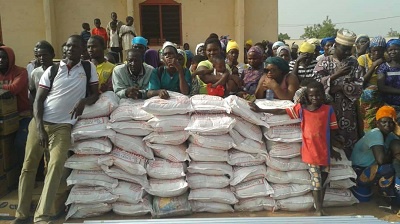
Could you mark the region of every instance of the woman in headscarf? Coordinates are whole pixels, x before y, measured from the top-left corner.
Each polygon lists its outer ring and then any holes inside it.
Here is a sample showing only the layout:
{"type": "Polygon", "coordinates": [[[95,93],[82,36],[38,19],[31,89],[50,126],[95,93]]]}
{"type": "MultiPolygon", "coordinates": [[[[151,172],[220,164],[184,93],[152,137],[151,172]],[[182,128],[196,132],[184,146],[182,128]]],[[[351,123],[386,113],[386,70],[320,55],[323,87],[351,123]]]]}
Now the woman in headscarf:
{"type": "Polygon", "coordinates": [[[361,34],[357,36],[355,43],[355,56],[358,57],[362,55],[367,53],[368,47],[369,49],[370,40],[369,36],[365,34],[361,34]]]}
{"type": "Polygon", "coordinates": [[[315,59],[318,61],[323,57],[326,56],[329,56],[330,52],[330,48],[334,45],[335,41],[335,37],[326,37],[321,40],[321,46],[323,50],[323,54],[322,54],[315,59]]]}
{"type": "Polygon", "coordinates": [[[321,47],[320,42],[318,39],[315,38],[311,38],[306,41],[307,42],[315,46],[314,55],[313,54],[314,58],[312,59],[316,59],[320,54],[321,47]]]}
{"type": "Polygon", "coordinates": [[[149,65],[153,66],[154,68],[158,68],[160,64],[159,54],[158,51],[151,49],[149,49],[145,52],[144,57],[144,62],[149,65]]]}
{"type": "Polygon", "coordinates": [[[239,46],[236,41],[231,40],[227,43],[226,52],[226,64],[231,68],[232,72],[232,74],[240,76],[242,75],[243,71],[245,68],[246,67],[244,63],[240,63],[238,62],[239,50],[239,46]]]}
{"type": "Polygon", "coordinates": [[[271,89],[274,93],[274,98],[284,100],[292,100],[296,91],[299,89],[299,82],[296,76],[290,73],[289,72],[289,66],[287,62],[283,59],[279,57],[271,57],[266,60],[266,66],[264,70],[264,73],[259,82],[255,94],[257,99],[264,99],[265,97],[266,90],[271,89]]]}
{"type": "Polygon", "coordinates": [[[317,77],[321,77],[321,81],[324,85],[327,93],[331,95],[333,99],[332,104],[336,114],[339,128],[338,133],[344,145],[344,150],[348,158],[351,154],[352,148],[359,138],[357,116],[357,104],[362,92],[362,79],[360,77],[357,60],[351,57],[351,51],[357,35],[347,29],[342,29],[337,32],[336,42],[334,47],[335,51],[333,55],[325,56],[318,62],[314,70],[314,72],[317,77]]]}
{"type": "Polygon", "coordinates": [[[263,53],[262,49],[257,46],[253,46],[248,50],[247,55],[249,67],[245,69],[243,74],[244,90],[246,92],[249,94],[254,94],[258,85],[259,81],[262,76],[264,72],[263,62],[262,57],[263,53]]]}
{"type": "Polygon", "coordinates": [[[289,47],[285,45],[286,46],[280,46],[277,50],[277,56],[282,58],[289,63],[292,59],[291,58],[290,49],[289,47]]]}
{"type": "Polygon", "coordinates": [[[371,40],[369,47],[369,53],[362,55],[358,58],[358,62],[360,67],[360,74],[364,79],[363,86],[364,84],[364,89],[360,99],[360,128],[361,134],[365,133],[370,130],[376,127],[375,116],[376,112],[383,104],[382,99],[379,93],[377,83],[377,77],[376,70],[384,61],[384,53],[386,49],[386,42],[384,38],[379,35],[371,40]]]}
{"type": "Polygon", "coordinates": [[[387,42],[386,49],[391,62],[382,63],[377,70],[378,79],[377,83],[378,85],[378,89],[382,96],[383,102],[395,108],[399,117],[400,107],[400,39],[392,39],[387,42]]]}
{"type": "Polygon", "coordinates": [[[200,55],[205,56],[204,47],[204,43],[200,43],[196,46],[195,50],[195,54],[197,55],[200,55]]]}
{"type": "Polygon", "coordinates": [[[318,81],[320,81],[320,77],[316,76],[316,74],[314,74],[314,69],[317,63],[318,62],[314,59],[314,55],[315,47],[314,45],[307,42],[303,42],[300,47],[299,50],[299,55],[297,59],[292,61],[290,63],[289,62],[290,70],[294,76],[295,75],[299,80],[299,82],[306,78],[312,78],[318,81]]]}
{"type": "Polygon", "coordinates": [[[275,42],[272,46],[273,56],[276,57],[277,55],[277,49],[282,46],[285,46],[285,42],[284,44],[282,41],[279,41],[275,42]]]}
{"type": "Polygon", "coordinates": [[[183,68],[187,68],[186,66],[187,62],[187,58],[186,53],[184,50],[178,49],[177,48],[178,52],[178,58],[177,58],[179,62],[183,68]]]}

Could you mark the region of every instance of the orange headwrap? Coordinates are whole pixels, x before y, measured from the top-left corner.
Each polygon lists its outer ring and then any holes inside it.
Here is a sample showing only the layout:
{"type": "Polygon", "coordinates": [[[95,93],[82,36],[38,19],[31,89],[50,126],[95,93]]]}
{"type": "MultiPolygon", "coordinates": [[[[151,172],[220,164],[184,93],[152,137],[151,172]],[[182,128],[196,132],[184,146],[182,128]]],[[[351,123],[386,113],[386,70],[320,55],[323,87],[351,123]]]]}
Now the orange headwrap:
{"type": "Polygon", "coordinates": [[[383,106],[379,108],[376,114],[376,120],[378,120],[385,117],[389,117],[393,119],[394,120],[396,120],[396,112],[394,108],[390,106],[383,106]]]}

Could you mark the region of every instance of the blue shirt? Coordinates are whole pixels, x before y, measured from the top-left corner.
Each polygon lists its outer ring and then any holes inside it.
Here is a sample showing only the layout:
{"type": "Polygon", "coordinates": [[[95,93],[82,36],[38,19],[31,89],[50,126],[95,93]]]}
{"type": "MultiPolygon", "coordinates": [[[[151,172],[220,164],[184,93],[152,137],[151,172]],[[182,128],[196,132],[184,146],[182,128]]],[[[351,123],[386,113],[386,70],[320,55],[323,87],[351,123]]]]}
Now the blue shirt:
{"type": "MultiPolygon", "coordinates": [[[[179,73],[175,72],[172,76],[168,73],[166,68],[165,66],[161,75],[161,78],[159,78],[158,73],[160,70],[160,68],[156,69],[154,69],[151,75],[148,87],[148,90],[157,90],[164,89],[170,91],[177,92],[181,93],[179,82],[179,73]]],[[[190,93],[191,83],[191,76],[190,71],[186,68],[184,68],[184,70],[185,80],[189,87],[189,91],[190,93]]]]}
{"type": "Polygon", "coordinates": [[[373,146],[384,146],[385,154],[389,150],[389,146],[391,141],[399,138],[395,134],[391,133],[384,139],[382,132],[378,128],[374,128],[368,132],[355,144],[350,160],[352,161],[352,165],[363,167],[367,167],[375,163],[375,158],[373,152],[371,148],[373,146]]]}

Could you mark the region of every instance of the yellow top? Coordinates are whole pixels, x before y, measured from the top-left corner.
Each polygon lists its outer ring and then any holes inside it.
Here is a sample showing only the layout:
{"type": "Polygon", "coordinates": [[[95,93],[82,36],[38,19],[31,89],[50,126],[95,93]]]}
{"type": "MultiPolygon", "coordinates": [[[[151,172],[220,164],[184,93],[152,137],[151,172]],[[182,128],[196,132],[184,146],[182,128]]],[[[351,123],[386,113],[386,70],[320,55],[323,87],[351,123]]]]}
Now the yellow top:
{"type": "MultiPolygon", "coordinates": [[[[357,60],[360,66],[362,66],[365,70],[366,71],[370,70],[368,69],[373,69],[372,66],[373,61],[372,60],[367,53],[363,55],[359,56],[357,60]]],[[[369,84],[372,85],[377,85],[377,75],[375,72],[371,77],[369,81],[369,84]]]]}
{"type": "MultiPolygon", "coordinates": [[[[200,88],[199,90],[199,94],[207,94],[207,83],[205,83],[197,76],[196,78],[198,79],[200,88]]],[[[204,60],[206,61],[201,61],[198,65],[198,69],[201,66],[207,67],[209,69],[213,69],[213,63],[208,60],[204,60]]],[[[226,68],[231,74],[231,70],[228,64],[226,64],[226,68]]]]}
{"type": "Polygon", "coordinates": [[[115,66],[115,65],[107,61],[104,62],[96,66],[96,70],[98,75],[99,83],[99,90],[101,86],[109,82],[110,77],[111,78],[113,70],[115,66]]]}

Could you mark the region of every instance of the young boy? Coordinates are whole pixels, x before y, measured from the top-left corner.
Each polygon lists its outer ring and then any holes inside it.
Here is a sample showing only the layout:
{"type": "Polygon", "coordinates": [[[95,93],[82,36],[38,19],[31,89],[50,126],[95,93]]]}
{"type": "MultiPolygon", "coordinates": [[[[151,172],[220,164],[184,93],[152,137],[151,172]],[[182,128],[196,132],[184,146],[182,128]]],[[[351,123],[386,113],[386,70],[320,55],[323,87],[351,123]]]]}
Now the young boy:
{"type": "Polygon", "coordinates": [[[126,55],[126,51],[132,48],[132,40],[135,36],[136,38],[135,28],[133,23],[134,21],[133,17],[129,16],[126,19],[126,25],[122,25],[120,29],[119,34],[122,39],[122,47],[126,55]]]}
{"type": "Polygon", "coordinates": [[[106,44],[107,47],[108,45],[108,37],[107,32],[105,28],[101,27],[101,23],[100,19],[96,18],[95,20],[94,18],[94,22],[95,28],[92,29],[92,35],[97,35],[103,37],[104,40],[106,44]]]}
{"type": "Polygon", "coordinates": [[[81,35],[85,43],[86,44],[91,35],[90,30],[90,25],[87,23],[82,23],[83,32],[82,30],[81,35]]]}
{"type": "Polygon", "coordinates": [[[195,55],[192,60],[191,63],[189,70],[192,76],[192,86],[191,90],[190,95],[191,96],[198,94],[199,94],[200,85],[199,84],[198,79],[195,73],[196,70],[198,65],[201,61],[203,61],[207,60],[206,57],[205,57],[201,55],[195,55]]]}
{"type": "Polygon", "coordinates": [[[119,33],[117,29],[117,23],[114,21],[113,20],[110,24],[110,28],[111,28],[109,35],[110,33],[109,40],[109,47],[114,56],[118,64],[120,61],[120,54],[122,50],[119,36],[119,33]]]}

